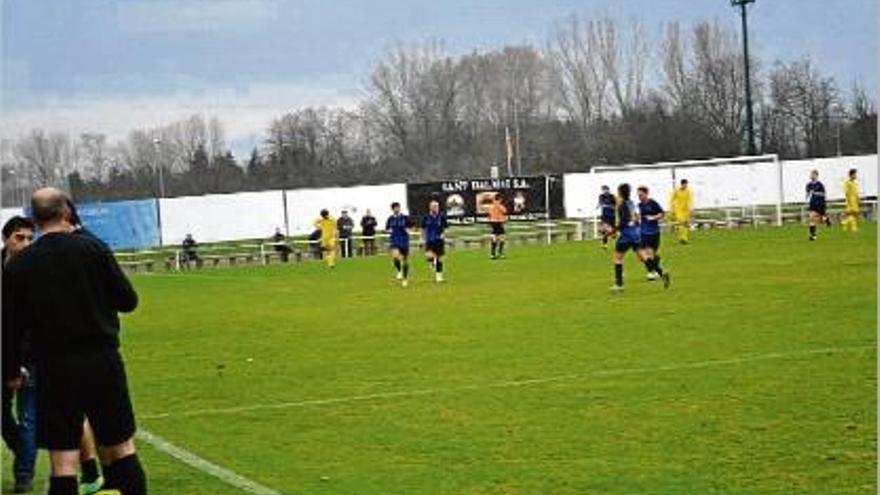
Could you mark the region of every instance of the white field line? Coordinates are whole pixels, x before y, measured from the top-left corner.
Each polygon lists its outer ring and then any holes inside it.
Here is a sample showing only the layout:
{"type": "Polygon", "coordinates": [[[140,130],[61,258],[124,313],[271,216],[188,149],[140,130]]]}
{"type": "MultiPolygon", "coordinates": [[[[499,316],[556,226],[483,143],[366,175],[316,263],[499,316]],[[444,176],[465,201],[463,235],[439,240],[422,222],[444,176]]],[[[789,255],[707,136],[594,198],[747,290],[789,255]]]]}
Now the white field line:
{"type": "Polygon", "coordinates": [[[264,404],[219,408],[198,409],[171,413],[161,413],[138,415],[141,419],[159,419],[171,417],[187,417],[224,414],[234,414],[246,412],[338,404],[396,398],[406,398],[457,392],[498,388],[508,388],[535,385],[593,377],[609,377],[707,368],[789,358],[805,357],[822,354],[854,352],[877,348],[876,345],[863,345],[859,346],[834,347],[806,350],[777,352],[732,358],[673,364],[651,367],[623,368],[568,374],[542,378],[505,381],[483,384],[475,384],[442,388],[434,388],[387,392],[332,398],[264,404]]]}
{"type": "Polygon", "coordinates": [[[154,448],[180,461],[201,472],[211,476],[227,484],[252,495],[281,495],[281,493],[244,477],[234,472],[210,462],[193,453],[176,446],[165,440],[145,430],[141,429],[136,432],[136,438],[148,444],[154,448]]]}

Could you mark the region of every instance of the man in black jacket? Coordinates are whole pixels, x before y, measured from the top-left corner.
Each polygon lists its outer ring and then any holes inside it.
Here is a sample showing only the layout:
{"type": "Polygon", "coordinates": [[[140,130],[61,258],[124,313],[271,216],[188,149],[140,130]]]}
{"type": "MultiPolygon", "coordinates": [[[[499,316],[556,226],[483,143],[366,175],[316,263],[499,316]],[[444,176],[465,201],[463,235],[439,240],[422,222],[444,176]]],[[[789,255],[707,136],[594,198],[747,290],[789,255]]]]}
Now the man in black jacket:
{"type": "Polygon", "coordinates": [[[375,240],[377,221],[368,208],[362,218],[360,223],[362,231],[364,250],[364,255],[368,256],[376,254],[375,245],[375,240]]]}
{"type": "MultiPolygon", "coordinates": [[[[8,291],[4,290],[11,315],[10,323],[13,349],[17,349],[26,328],[32,353],[40,374],[37,387],[38,435],[50,453],[51,473],[48,495],[74,495],[78,492],[77,473],[84,419],[88,418],[96,438],[106,480],[105,488],[119,490],[126,495],[146,494],[146,479],[134,447],[135,422],[123,362],[119,352],[119,312],[131,312],[137,307],[137,295],[106,245],[92,236],[77,234],[71,222],[72,211],[67,196],[56,189],[48,188],[34,192],[31,203],[32,213],[42,236],[24,252],[11,261],[6,268],[8,291]]],[[[13,362],[3,364],[14,370],[20,357],[12,355],[13,362]]]]}
{"type": "MultiPolygon", "coordinates": [[[[16,350],[7,344],[8,328],[3,334],[3,362],[2,417],[2,438],[14,455],[13,472],[15,480],[14,493],[31,493],[37,451],[35,429],[35,397],[32,377],[33,373],[32,367],[27,368],[9,369],[7,365],[15,363],[16,359],[6,359],[18,352],[24,354],[26,345],[16,350]],[[13,401],[17,406],[13,415],[13,401]]],[[[9,219],[4,225],[2,231],[3,240],[2,263],[4,267],[12,259],[22,252],[33,242],[35,226],[31,220],[20,216],[16,216],[9,219]]]]}
{"type": "Polygon", "coordinates": [[[341,253],[343,258],[352,257],[352,236],[354,228],[354,224],[353,219],[349,216],[347,211],[343,210],[339,219],[337,220],[338,236],[341,248],[341,253]]]}

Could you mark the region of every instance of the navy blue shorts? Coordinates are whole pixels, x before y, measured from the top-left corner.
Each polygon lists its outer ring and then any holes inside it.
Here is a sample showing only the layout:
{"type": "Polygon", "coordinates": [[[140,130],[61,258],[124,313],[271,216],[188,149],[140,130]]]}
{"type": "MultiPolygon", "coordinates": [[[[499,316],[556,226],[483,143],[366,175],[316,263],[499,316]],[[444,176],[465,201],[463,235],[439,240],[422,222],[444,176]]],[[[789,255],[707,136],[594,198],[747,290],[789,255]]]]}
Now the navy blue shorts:
{"type": "Polygon", "coordinates": [[[658,251],[660,246],[660,233],[652,234],[645,234],[641,234],[641,239],[640,246],[642,249],[649,248],[654,251],[658,251]]]}
{"type": "Polygon", "coordinates": [[[409,254],[410,249],[408,243],[407,245],[399,244],[391,244],[390,247],[391,250],[397,250],[402,256],[407,257],[409,254]]]}
{"type": "Polygon", "coordinates": [[[821,216],[825,216],[826,212],[826,205],[824,204],[815,203],[815,204],[811,203],[809,207],[809,211],[815,212],[819,215],[821,216]]]}
{"type": "Polygon", "coordinates": [[[632,234],[624,233],[617,239],[615,247],[616,251],[620,253],[624,253],[631,249],[635,251],[639,249],[641,245],[641,237],[637,234],[632,234]]]}
{"type": "Polygon", "coordinates": [[[603,214],[600,219],[601,223],[609,225],[614,226],[615,220],[615,216],[613,215],[605,215],[603,214]]]}
{"type": "Polygon", "coordinates": [[[436,256],[441,257],[445,255],[445,242],[442,238],[438,240],[430,241],[426,242],[425,249],[426,252],[433,252],[436,256]]]}

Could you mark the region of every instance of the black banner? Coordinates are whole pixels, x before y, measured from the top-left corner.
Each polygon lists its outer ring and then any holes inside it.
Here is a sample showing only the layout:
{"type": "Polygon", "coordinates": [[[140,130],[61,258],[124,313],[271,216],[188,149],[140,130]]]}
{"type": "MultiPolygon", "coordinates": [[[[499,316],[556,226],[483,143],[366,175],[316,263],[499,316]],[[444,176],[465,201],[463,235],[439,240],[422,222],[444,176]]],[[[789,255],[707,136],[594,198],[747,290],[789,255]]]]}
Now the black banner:
{"type": "Polygon", "coordinates": [[[547,209],[546,192],[549,184],[549,198],[550,218],[560,218],[564,216],[563,183],[561,176],[521,177],[495,179],[464,179],[407,185],[407,194],[409,213],[415,220],[427,214],[429,201],[437,200],[451,222],[470,223],[486,216],[486,208],[490,205],[495,194],[501,194],[511,220],[531,220],[548,218],[547,209]]]}

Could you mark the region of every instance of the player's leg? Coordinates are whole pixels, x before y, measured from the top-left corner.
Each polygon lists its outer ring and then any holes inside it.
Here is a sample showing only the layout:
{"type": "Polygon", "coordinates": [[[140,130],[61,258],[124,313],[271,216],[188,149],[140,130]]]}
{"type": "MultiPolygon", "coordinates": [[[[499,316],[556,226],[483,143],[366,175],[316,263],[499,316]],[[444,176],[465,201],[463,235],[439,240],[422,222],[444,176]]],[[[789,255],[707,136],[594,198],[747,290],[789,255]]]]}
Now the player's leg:
{"type": "Polygon", "coordinates": [[[84,359],[73,357],[62,357],[40,366],[40,383],[37,389],[37,411],[41,411],[37,418],[38,435],[49,452],[50,474],[48,495],[76,495],[78,491],[79,446],[84,418],[82,403],[91,399],[92,394],[84,393],[82,389],[87,377],[81,368],[84,359]]]}
{"type": "Polygon", "coordinates": [[[97,391],[85,403],[86,413],[98,447],[98,454],[106,480],[104,488],[118,490],[125,495],[145,495],[147,491],[146,475],[140,463],[134,441],[134,435],[136,430],[134,414],[128,389],[125,368],[121,357],[117,351],[99,353],[92,358],[93,364],[89,366],[93,388],[97,391]]]}
{"type": "Polygon", "coordinates": [[[96,445],[93,432],[87,419],[83,426],[83,433],[80,445],[80,467],[81,471],[80,480],[80,495],[90,495],[99,491],[104,483],[104,480],[99,471],[96,445]]]}
{"type": "Polygon", "coordinates": [[[402,257],[399,248],[395,246],[391,246],[390,253],[392,259],[392,263],[395,269],[395,277],[398,281],[403,279],[402,266],[402,257]]]}
{"type": "Polygon", "coordinates": [[[18,448],[15,452],[14,465],[15,493],[26,493],[32,491],[37,453],[36,422],[36,379],[35,370],[31,367],[23,384],[16,394],[19,441],[18,448]]]}
{"type": "Polygon", "coordinates": [[[505,254],[504,250],[505,250],[506,235],[505,233],[501,233],[498,237],[498,255],[500,258],[504,258],[505,254]]]}
{"type": "Polygon", "coordinates": [[[613,286],[611,288],[612,291],[618,291],[623,290],[623,263],[624,255],[631,247],[627,239],[622,235],[616,240],[615,250],[613,256],[613,260],[615,281],[613,286]]]}
{"type": "Polygon", "coordinates": [[[325,261],[328,267],[333,268],[335,267],[336,253],[336,244],[327,244],[324,249],[324,255],[325,261]]]}
{"type": "Polygon", "coordinates": [[[443,258],[445,255],[445,244],[443,240],[438,241],[433,251],[434,257],[435,281],[438,282],[444,282],[444,265],[443,258]]]}
{"type": "Polygon", "coordinates": [[[810,210],[809,215],[809,240],[813,241],[816,240],[816,233],[817,227],[819,220],[819,216],[818,211],[810,210]]]}
{"type": "Polygon", "coordinates": [[[686,216],[682,216],[679,222],[679,228],[678,235],[679,241],[683,244],[687,244],[689,241],[690,223],[690,219],[686,216]]]}
{"type": "Polygon", "coordinates": [[[401,263],[402,284],[405,288],[408,284],[409,271],[408,254],[408,248],[399,248],[401,263]]]}
{"type": "Polygon", "coordinates": [[[493,222],[491,225],[492,232],[490,236],[490,259],[497,259],[497,250],[498,240],[497,235],[496,226],[493,222]]]}

